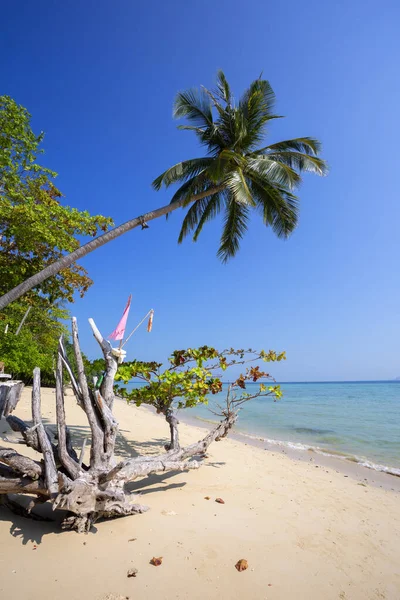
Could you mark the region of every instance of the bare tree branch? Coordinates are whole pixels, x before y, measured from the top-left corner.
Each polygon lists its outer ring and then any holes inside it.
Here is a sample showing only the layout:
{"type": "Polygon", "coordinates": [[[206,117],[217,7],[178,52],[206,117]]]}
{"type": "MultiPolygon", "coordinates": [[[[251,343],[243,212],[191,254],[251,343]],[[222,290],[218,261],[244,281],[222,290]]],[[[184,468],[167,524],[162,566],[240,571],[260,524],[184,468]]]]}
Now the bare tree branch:
{"type": "Polygon", "coordinates": [[[20,477],[11,469],[4,465],[0,465],[0,494],[8,494],[12,493],[19,494],[34,494],[46,497],[49,497],[49,493],[45,481],[42,479],[33,480],[27,477],[20,477]]]}
{"type": "Polygon", "coordinates": [[[96,340],[99,344],[102,350],[106,364],[106,370],[100,389],[101,395],[108,407],[112,409],[114,398],[114,380],[118,365],[117,359],[113,356],[111,344],[108,340],[104,339],[97,327],[93,319],[89,318],[89,322],[94,336],[96,340]]]}
{"type": "Polygon", "coordinates": [[[81,392],[85,412],[88,420],[92,435],[91,446],[91,467],[95,469],[101,467],[103,457],[104,443],[104,434],[98,416],[95,411],[92,403],[84,370],[84,366],[79,344],[77,323],[75,316],[72,319],[72,331],[73,345],[78,371],[78,380],[81,392]]]}
{"type": "Polygon", "coordinates": [[[63,337],[61,337],[59,341],[59,352],[61,356],[63,364],[69,375],[71,383],[78,405],[84,408],[83,405],[82,393],[77,382],[71,366],[69,362],[63,342],[63,337]]]}
{"type": "Polygon", "coordinates": [[[42,422],[41,413],[40,382],[40,369],[36,367],[33,372],[32,405],[32,413],[34,424],[37,428],[37,433],[40,447],[43,454],[45,469],[45,479],[47,488],[51,495],[58,493],[58,479],[56,467],[54,459],[53,450],[42,422]]]}
{"type": "Polygon", "coordinates": [[[33,460],[18,453],[14,450],[9,448],[0,448],[0,462],[1,462],[9,466],[19,474],[29,477],[32,479],[38,479],[43,475],[41,465],[33,460]]]}
{"type": "MultiPolygon", "coordinates": [[[[70,475],[74,478],[78,477],[80,470],[79,466],[71,457],[67,449],[67,435],[65,418],[64,395],[63,396],[62,358],[60,350],[57,357],[56,376],[56,410],[57,420],[58,442],[58,455],[61,463],[70,475]]],[[[60,347],[61,345],[61,338],[60,340],[60,347]]]]}

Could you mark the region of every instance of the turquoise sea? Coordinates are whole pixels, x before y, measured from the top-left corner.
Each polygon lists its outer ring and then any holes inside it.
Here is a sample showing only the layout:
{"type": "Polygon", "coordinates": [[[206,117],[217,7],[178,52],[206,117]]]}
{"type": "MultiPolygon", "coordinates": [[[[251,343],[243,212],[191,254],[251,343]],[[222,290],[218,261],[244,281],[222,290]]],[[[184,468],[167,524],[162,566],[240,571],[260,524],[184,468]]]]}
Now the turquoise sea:
{"type": "MultiPolygon", "coordinates": [[[[272,444],[285,445],[305,449],[312,448],[319,452],[338,455],[376,469],[400,475],[400,381],[381,382],[285,383],[281,384],[284,395],[280,401],[276,402],[269,398],[254,399],[246,405],[240,413],[236,428],[238,432],[264,439],[272,444]]],[[[205,405],[184,411],[188,416],[209,420],[217,419],[205,405]]],[[[222,393],[210,398],[209,408],[213,409],[215,402],[223,402],[224,394],[222,393]]]]}
{"type": "MultiPolygon", "coordinates": [[[[287,446],[303,450],[311,448],[318,452],[330,454],[354,461],[377,470],[389,472],[400,476],[400,381],[348,382],[282,383],[283,398],[276,403],[270,398],[253,399],[240,410],[239,418],[235,427],[236,432],[263,439],[270,444],[280,446],[287,446]]],[[[204,405],[181,411],[181,418],[197,419],[214,422],[218,419],[210,410],[214,410],[217,403],[223,404],[228,384],[224,384],[224,390],[219,394],[210,397],[208,406],[204,405]]],[[[252,385],[256,390],[260,384],[247,384],[247,391],[251,392],[252,385]]]]}

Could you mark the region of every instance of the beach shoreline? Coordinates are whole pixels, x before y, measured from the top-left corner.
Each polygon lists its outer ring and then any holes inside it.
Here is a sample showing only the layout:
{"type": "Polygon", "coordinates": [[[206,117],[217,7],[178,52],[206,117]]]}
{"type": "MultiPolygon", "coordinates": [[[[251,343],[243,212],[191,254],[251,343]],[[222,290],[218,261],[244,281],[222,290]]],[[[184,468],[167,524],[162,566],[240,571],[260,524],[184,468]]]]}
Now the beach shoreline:
{"type": "MultiPolygon", "coordinates": [[[[336,456],[324,451],[318,451],[313,448],[307,448],[307,444],[304,444],[304,448],[296,448],[294,443],[287,442],[279,440],[267,440],[257,435],[239,431],[234,428],[230,434],[230,437],[245,445],[249,445],[274,453],[282,454],[293,460],[298,460],[308,462],[313,462],[314,466],[332,468],[359,482],[366,482],[370,485],[393,491],[400,492],[400,476],[391,472],[377,470],[354,461],[344,456],[336,456]]],[[[201,418],[184,414],[180,410],[179,417],[181,422],[191,426],[203,429],[209,429],[216,423],[201,418]]],[[[147,407],[152,411],[151,407],[147,407]]]]}
{"type": "MultiPolygon", "coordinates": [[[[241,410],[235,429],[249,444],[249,440],[263,441],[268,448],[274,451],[283,451],[303,455],[304,451],[310,451],[327,456],[332,456],[340,461],[358,463],[372,471],[380,471],[400,477],[400,442],[396,425],[400,418],[400,388],[397,382],[354,382],[352,386],[338,382],[320,384],[288,384],[282,387],[283,399],[277,403],[270,399],[256,398],[241,410]]],[[[218,418],[215,414],[224,403],[227,390],[226,384],[222,391],[196,407],[179,411],[182,419],[194,425],[215,423],[218,418]]],[[[250,392],[258,391],[258,384],[250,383],[248,387],[250,392]]],[[[130,388],[139,384],[131,383],[130,388]]]]}
{"type": "MultiPolygon", "coordinates": [[[[60,515],[53,513],[48,503],[34,510],[51,518],[53,522],[37,522],[13,515],[6,509],[0,509],[0,596],[5,599],[114,600],[130,599],[195,600],[293,600],[397,600],[400,596],[400,575],[398,569],[400,545],[399,493],[372,483],[347,476],[331,462],[323,468],[315,454],[303,460],[237,439],[237,433],[210,446],[202,467],[197,470],[161,473],[130,483],[129,490],[140,495],[140,502],[151,508],[144,514],[96,523],[89,535],[60,531],[60,515]],[[240,558],[248,561],[249,569],[240,573],[234,567],[240,558]],[[149,563],[153,556],[163,556],[162,566],[155,567],[149,563]],[[137,577],[127,578],[127,570],[138,568],[137,577]],[[216,498],[223,498],[224,504],[217,503],[216,498]]],[[[143,407],[128,406],[124,401],[115,401],[114,413],[121,426],[116,447],[118,457],[161,454],[169,432],[164,418],[143,407]]],[[[88,433],[88,425],[74,398],[69,393],[66,397],[66,418],[78,448],[88,433]]],[[[3,419],[0,423],[1,444],[38,458],[34,451],[18,443],[18,438],[3,419]]],[[[55,390],[43,389],[42,410],[46,424],[55,422],[55,390]]],[[[189,425],[182,421],[180,431],[182,445],[190,444],[204,436],[204,427],[189,425]]],[[[26,389],[14,414],[30,422],[30,390],[26,389]]]]}

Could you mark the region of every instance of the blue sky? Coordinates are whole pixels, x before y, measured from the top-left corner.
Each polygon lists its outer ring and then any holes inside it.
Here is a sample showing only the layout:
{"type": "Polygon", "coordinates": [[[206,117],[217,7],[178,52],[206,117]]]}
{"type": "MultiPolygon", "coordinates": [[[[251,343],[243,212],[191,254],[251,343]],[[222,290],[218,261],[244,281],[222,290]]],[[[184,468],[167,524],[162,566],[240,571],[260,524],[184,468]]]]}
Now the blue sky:
{"type": "Polygon", "coordinates": [[[170,165],[203,152],[189,132],[177,131],[171,114],[176,91],[201,84],[212,86],[216,70],[222,67],[237,95],[262,71],[277,94],[277,112],[288,117],[274,122],[270,135],[270,141],[308,135],[321,139],[331,171],[327,178],[306,177],[300,192],[302,203],[300,225],[288,242],[281,241],[254,219],[239,255],[227,265],[219,264],[216,255],[220,222],[207,226],[197,244],[176,245],[182,212],[151,223],[150,230],[134,231],[95,252],[82,261],[95,282],[83,301],[78,298],[71,311],[78,317],[84,350],[93,357],[98,353],[86,320],[91,315],[105,334],[113,331],[130,292],[133,296],[130,323],[133,327],[151,306],[156,310],[153,333],[139,331],[128,345],[128,358],[164,359],[172,349],[202,344],[287,350],[288,360],[272,369],[280,380],[386,379],[400,375],[399,233],[400,211],[397,186],[400,82],[398,74],[400,5],[393,0],[378,3],[367,0],[324,2],[213,1],[132,2],[127,0],[70,2],[16,0],[2,7],[0,46],[1,90],[30,109],[35,130],[46,132],[42,162],[59,173],[57,182],[69,205],[112,216],[117,224],[169,201],[170,192],[153,192],[150,182],[170,165]]]}

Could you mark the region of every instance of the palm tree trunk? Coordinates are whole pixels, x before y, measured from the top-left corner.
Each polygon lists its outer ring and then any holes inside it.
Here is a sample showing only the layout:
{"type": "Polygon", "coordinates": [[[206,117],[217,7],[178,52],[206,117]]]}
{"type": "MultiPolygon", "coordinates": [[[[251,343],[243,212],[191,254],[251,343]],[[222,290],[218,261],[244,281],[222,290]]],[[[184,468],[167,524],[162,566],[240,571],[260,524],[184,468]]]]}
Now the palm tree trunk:
{"type": "MultiPolygon", "coordinates": [[[[32,276],[5,294],[0,297],[0,310],[6,307],[7,305],[16,300],[29,290],[37,286],[45,280],[55,275],[60,271],[68,267],[74,262],[107,243],[115,239],[138,226],[172,212],[185,204],[185,200],[181,200],[167,205],[126,222],[92,240],[70,253],[46,267],[41,271],[32,276]]],[[[220,185],[193,196],[190,201],[191,203],[204,198],[210,196],[223,190],[224,186],[220,185]]]]}

